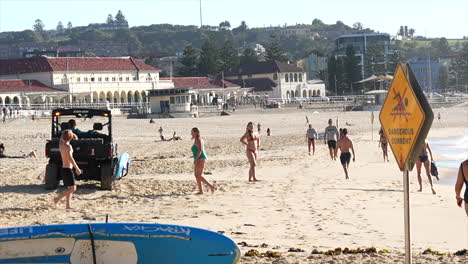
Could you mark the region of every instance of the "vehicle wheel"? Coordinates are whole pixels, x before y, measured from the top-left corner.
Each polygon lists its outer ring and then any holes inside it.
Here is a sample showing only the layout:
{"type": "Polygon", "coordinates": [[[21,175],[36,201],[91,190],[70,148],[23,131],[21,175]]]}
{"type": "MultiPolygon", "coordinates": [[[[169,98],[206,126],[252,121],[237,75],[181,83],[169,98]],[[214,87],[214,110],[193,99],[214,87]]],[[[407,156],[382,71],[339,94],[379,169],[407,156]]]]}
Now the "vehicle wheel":
{"type": "Polygon", "coordinates": [[[48,165],[47,163],[45,174],[45,188],[48,190],[52,190],[57,189],[60,180],[59,177],[59,169],[57,165],[58,164],[50,163],[48,165]]]}
{"type": "Polygon", "coordinates": [[[104,190],[111,190],[114,177],[113,172],[112,163],[108,162],[110,163],[103,163],[101,166],[101,189],[104,190]]]}

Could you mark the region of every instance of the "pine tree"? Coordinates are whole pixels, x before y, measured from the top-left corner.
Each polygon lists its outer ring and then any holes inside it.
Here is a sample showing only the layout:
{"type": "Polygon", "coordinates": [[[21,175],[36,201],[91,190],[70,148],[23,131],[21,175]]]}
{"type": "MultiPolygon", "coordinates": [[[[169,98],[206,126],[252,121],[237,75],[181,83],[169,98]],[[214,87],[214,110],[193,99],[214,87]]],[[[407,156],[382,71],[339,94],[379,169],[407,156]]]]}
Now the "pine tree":
{"type": "Polygon", "coordinates": [[[254,50],[250,48],[246,48],[244,51],[243,57],[242,55],[240,58],[240,64],[246,64],[256,62],[258,61],[258,58],[256,53],[255,50],[254,50]]]}
{"type": "Polygon", "coordinates": [[[359,81],[361,78],[361,70],[359,65],[357,64],[359,63],[358,59],[355,55],[355,51],[353,46],[351,44],[347,46],[346,51],[346,56],[344,59],[344,73],[345,81],[350,89],[350,92],[353,93],[353,90],[351,90],[355,82],[359,81]]]}
{"type": "Polygon", "coordinates": [[[213,75],[218,73],[219,65],[219,59],[218,50],[213,41],[209,39],[207,39],[202,46],[200,56],[198,69],[200,74],[206,75],[210,74],[214,74],[213,75]]]}
{"type": "Polygon", "coordinates": [[[198,58],[197,51],[190,45],[186,46],[184,50],[183,55],[179,60],[179,61],[182,65],[182,66],[179,70],[179,74],[182,76],[197,76],[198,74],[198,58]]]}
{"type": "Polygon", "coordinates": [[[67,31],[71,31],[73,27],[71,22],[70,20],[67,24],[67,31]]]}
{"type": "Polygon", "coordinates": [[[280,46],[280,44],[275,34],[271,34],[270,37],[270,41],[267,47],[266,48],[266,60],[275,60],[283,62],[287,62],[288,58],[284,55],[284,51],[280,46]]]}
{"type": "Polygon", "coordinates": [[[61,21],[59,21],[57,25],[56,30],[60,33],[62,33],[64,31],[64,27],[61,21]]]}
{"type": "Polygon", "coordinates": [[[46,41],[50,38],[45,30],[45,26],[41,19],[36,19],[35,21],[35,25],[34,23],[33,28],[36,34],[40,37],[42,41],[46,41]]]}
{"type": "Polygon", "coordinates": [[[112,15],[113,14],[108,14],[106,21],[106,23],[110,25],[114,23],[114,19],[112,15]]]}
{"type": "Polygon", "coordinates": [[[127,24],[128,23],[126,19],[121,10],[118,10],[118,12],[116,16],[115,15],[115,20],[116,24],[120,25],[125,24],[127,24]]]}
{"type": "Polygon", "coordinates": [[[336,95],[341,94],[343,94],[344,86],[344,60],[340,57],[336,60],[334,56],[331,56],[328,61],[328,76],[329,90],[336,93],[336,95]]]}
{"type": "Polygon", "coordinates": [[[220,51],[220,59],[222,64],[220,69],[225,72],[237,65],[239,65],[239,57],[237,51],[234,47],[231,41],[227,40],[224,44],[221,50],[220,51]]]}
{"type": "Polygon", "coordinates": [[[385,59],[384,49],[382,45],[375,41],[374,41],[369,44],[369,45],[366,52],[365,59],[366,68],[365,71],[367,76],[369,76],[373,74],[376,75],[380,75],[385,74],[386,70],[385,59]]]}

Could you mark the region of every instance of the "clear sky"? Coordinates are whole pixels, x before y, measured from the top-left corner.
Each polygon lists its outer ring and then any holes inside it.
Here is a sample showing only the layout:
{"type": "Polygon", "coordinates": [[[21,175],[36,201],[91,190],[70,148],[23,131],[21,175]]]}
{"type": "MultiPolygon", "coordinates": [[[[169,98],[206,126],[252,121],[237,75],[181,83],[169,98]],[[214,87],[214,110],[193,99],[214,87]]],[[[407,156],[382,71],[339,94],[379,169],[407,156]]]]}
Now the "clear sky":
{"type": "MultiPolygon", "coordinates": [[[[202,0],[203,24],[216,25],[225,20],[230,21],[232,27],[239,25],[242,20],[246,21],[249,27],[260,27],[264,26],[303,23],[310,24],[315,17],[321,19],[324,23],[331,24],[339,20],[350,26],[357,21],[374,30],[395,35],[401,25],[405,25],[416,30],[416,35],[432,37],[461,38],[468,35],[468,0],[349,0],[288,0],[284,1],[274,0],[202,0]]],[[[37,18],[43,21],[47,29],[54,29],[60,20],[65,26],[69,20],[75,26],[83,26],[88,24],[105,22],[106,18],[109,13],[115,16],[118,10],[122,10],[131,26],[158,24],[165,23],[187,25],[200,25],[199,8],[199,0],[0,0],[0,32],[7,31],[18,31],[31,28],[37,18]]]]}

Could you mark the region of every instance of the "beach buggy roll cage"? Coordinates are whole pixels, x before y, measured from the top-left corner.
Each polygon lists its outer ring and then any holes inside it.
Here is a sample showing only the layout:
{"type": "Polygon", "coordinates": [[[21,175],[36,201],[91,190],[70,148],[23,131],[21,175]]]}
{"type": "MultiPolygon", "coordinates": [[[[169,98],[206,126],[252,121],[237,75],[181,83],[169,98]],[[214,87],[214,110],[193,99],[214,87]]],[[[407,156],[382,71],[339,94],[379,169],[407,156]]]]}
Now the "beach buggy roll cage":
{"type": "Polygon", "coordinates": [[[52,138],[60,137],[61,133],[64,129],[69,129],[68,125],[68,121],[60,124],[60,117],[65,116],[73,116],[77,118],[87,118],[91,119],[95,116],[108,117],[108,122],[104,124],[100,123],[93,123],[93,130],[102,130],[103,126],[107,126],[108,130],[108,134],[109,138],[112,138],[112,126],[111,111],[102,109],[87,109],[75,108],[71,109],[67,108],[60,108],[52,110],[52,130],[51,132],[52,138]]]}

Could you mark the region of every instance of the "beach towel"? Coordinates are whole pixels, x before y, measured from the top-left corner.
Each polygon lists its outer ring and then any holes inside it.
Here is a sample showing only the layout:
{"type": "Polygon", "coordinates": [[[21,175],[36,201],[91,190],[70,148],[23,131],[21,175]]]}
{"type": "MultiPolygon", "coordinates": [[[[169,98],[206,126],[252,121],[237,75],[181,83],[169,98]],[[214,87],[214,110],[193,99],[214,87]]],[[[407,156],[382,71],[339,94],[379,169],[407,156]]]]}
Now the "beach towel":
{"type": "Polygon", "coordinates": [[[431,175],[435,177],[436,177],[437,180],[439,180],[438,174],[439,176],[438,170],[434,161],[432,161],[431,164],[431,175]]]}

